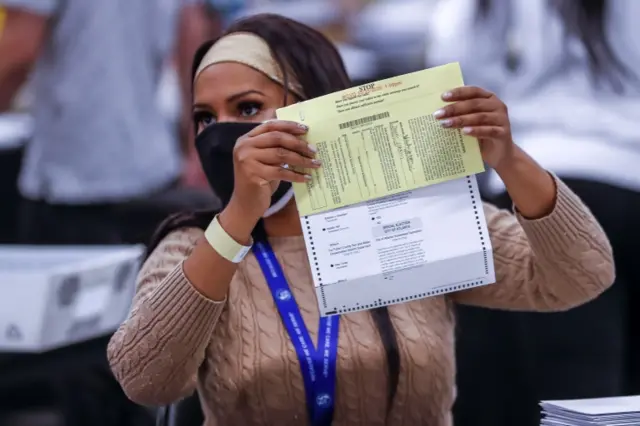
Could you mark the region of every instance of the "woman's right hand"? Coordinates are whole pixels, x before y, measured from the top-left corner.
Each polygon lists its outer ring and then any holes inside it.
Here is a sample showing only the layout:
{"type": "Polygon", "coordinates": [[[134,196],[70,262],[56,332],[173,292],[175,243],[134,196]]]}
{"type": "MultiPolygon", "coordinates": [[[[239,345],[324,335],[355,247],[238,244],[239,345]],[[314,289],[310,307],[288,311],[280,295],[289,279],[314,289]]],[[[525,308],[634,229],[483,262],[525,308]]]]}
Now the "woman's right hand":
{"type": "Polygon", "coordinates": [[[270,206],[272,194],[277,188],[281,181],[296,182],[305,182],[311,177],[293,170],[314,169],[320,167],[320,163],[315,158],[317,149],[300,138],[308,131],[307,126],[290,121],[276,120],[270,120],[257,127],[238,140],[235,146],[233,155],[234,167],[234,192],[229,204],[232,209],[252,223],[256,223],[270,206]],[[282,166],[289,165],[288,169],[282,166]]]}

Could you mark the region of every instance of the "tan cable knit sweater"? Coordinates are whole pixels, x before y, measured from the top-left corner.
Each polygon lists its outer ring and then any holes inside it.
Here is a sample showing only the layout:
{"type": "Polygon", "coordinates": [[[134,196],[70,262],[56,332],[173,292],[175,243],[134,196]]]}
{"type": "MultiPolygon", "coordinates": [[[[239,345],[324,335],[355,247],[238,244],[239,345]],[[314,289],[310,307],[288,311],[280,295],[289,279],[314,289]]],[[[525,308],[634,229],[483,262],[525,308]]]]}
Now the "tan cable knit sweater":
{"type": "MultiPolygon", "coordinates": [[[[139,277],[139,287],[130,316],[113,337],[108,348],[108,356],[115,375],[131,399],[142,404],[157,405],[170,403],[190,394],[197,388],[205,410],[207,426],[303,425],[307,423],[302,377],[294,349],[281,322],[267,285],[255,258],[251,255],[242,263],[231,284],[227,302],[209,301],[194,289],[182,273],[182,262],[203,233],[200,229],[185,229],[170,234],[159,246],[144,265],[139,277]]],[[[398,389],[388,425],[451,426],[451,409],[455,395],[453,302],[504,309],[551,311],[567,309],[596,297],[613,282],[614,270],[611,249],[605,235],[586,207],[564,184],[558,181],[558,198],[553,213],[539,220],[527,220],[486,204],[485,209],[494,250],[497,284],[388,307],[398,338],[402,365],[398,389]]],[[[372,318],[367,311],[343,315],[340,325],[337,373],[337,404],[333,426],[372,426],[385,424],[387,383],[385,354],[372,318]]],[[[302,236],[270,240],[315,342],[319,314],[302,236]]]]}

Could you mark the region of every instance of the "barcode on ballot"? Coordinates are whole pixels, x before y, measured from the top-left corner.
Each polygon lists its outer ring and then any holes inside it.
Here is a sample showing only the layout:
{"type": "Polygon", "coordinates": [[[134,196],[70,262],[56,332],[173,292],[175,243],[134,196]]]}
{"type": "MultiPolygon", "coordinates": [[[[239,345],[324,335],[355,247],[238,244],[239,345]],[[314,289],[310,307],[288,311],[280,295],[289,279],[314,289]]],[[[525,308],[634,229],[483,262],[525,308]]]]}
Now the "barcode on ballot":
{"type": "Polygon", "coordinates": [[[346,129],[352,127],[370,123],[371,122],[391,117],[389,111],[381,113],[353,120],[339,124],[340,130],[346,129]]]}

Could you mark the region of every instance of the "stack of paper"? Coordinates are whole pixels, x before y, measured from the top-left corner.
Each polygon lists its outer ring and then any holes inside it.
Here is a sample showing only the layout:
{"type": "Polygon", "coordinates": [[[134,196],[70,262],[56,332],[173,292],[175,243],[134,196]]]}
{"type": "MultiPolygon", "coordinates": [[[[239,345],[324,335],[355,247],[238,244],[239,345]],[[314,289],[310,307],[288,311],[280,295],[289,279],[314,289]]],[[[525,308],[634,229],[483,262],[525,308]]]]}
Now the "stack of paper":
{"type": "Polygon", "coordinates": [[[625,397],[556,401],[546,401],[541,403],[543,418],[540,425],[547,426],[618,426],[640,425],[640,396],[625,397]]]}

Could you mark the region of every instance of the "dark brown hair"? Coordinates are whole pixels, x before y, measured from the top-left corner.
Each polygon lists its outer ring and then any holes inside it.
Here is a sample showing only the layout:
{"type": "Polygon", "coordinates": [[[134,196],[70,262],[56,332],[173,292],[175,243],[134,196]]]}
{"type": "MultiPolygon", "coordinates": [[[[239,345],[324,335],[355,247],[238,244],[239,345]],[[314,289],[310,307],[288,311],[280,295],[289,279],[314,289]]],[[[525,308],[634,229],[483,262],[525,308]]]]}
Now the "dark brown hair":
{"type": "MultiPolygon", "coordinates": [[[[632,70],[625,66],[615,54],[607,37],[606,30],[609,7],[609,0],[548,0],[549,6],[557,11],[564,26],[566,36],[576,36],[582,43],[587,53],[589,63],[595,83],[604,82],[617,92],[623,91],[623,80],[637,81],[636,76],[632,70]]],[[[500,3],[493,0],[478,0],[478,17],[482,19],[488,15],[494,7],[502,7],[500,3]]]]}
{"type": "MultiPolygon", "coordinates": [[[[260,37],[268,44],[284,75],[286,88],[287,70],[291,71],[297,78],[308,98],[314,98],[351,87],[351,82],[347,74],[341,57],[334,46],[318,31],[297,22],[277,15],[261,14],[237,21],[225,33],[248,32],[260,37]]],[[[371,314],[376,325],[386,352],[388,376],[388,399],[387,414],[390,410],[397,390],[400,370],[400,359],[396,334],[387,307],[372,309],[371,314]]],[[[163,238],[174,230],[187,227],[196,227],[205,229],[214,217],[216,211],[202,211],[198,212],[180,213],[172,216],[160,225],[147,249],[147,255],[151,253],[163,238]]],[[[192,66],[192,77],[207,51],[216,41],[212,40],[203,44],[195,54],[192,66]]],[[[261,222],[253,232],[253,238],[258,241],[267,237],[261,222]]]]}

